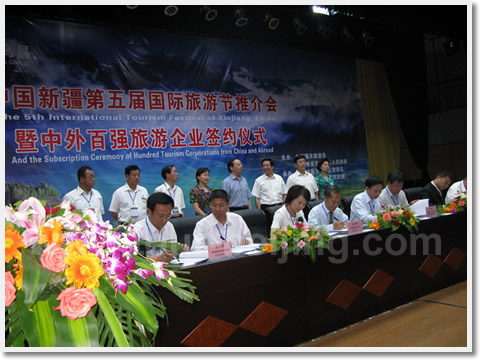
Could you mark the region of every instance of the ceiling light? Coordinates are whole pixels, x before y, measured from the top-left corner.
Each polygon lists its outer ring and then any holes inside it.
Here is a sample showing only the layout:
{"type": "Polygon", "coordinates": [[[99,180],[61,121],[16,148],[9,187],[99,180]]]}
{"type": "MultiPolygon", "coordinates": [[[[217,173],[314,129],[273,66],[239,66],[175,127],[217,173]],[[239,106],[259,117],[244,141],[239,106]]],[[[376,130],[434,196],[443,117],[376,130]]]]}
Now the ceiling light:
{"type": "Polygon", "coordinates": [[[212,8],[209,6],[202,6],[201,8],[201,12],[205,14],[205,20],[208,21],[212,21],[217,17],[218,13],[218,12],[216,9],[212,8]]]}
{"type": "Polygon", "coordinates": [[[164,14],[168,16],[172,16],[176,15],[179,10],[179,8],[177,6],[173,5],[167,5],[164,10],[164,14]]]}
{"type": "Polygon", "coordinates": [[[293,21],[293,26],[295,27],[297,35],[302,35],[307,31],[307,27],[302,23],[300,19],[296,18],[293,21]]]}
{"type": "Polygon", "coordinates": [[[280,20],[272,15],[267,13],[265,16],[265,20],[264,20],[270,30],[274,30],[279,26],[280,22],[280,20]]]}
{"type": "Polygon", "coordinates": [[[312,6],[312,9],[314,13],[322,14],[325,15],[329,16],[330,14],[328,8],[321,6],[312,6]]]}
{"type": "Polygon", "coordinates": [[[248,19],[245,15],[245,11],[242,9],[240,8],[236,10],[235,9],[234,16],[236,18],[235,25],[239,27],[242,27],[248,24],[248,19]]]}
{"type": "Polygon", "coordinates": [[[131,10],[133,10],[137,8],[139,6],[137,5],[126,5],[127,8],[131,10]]]}

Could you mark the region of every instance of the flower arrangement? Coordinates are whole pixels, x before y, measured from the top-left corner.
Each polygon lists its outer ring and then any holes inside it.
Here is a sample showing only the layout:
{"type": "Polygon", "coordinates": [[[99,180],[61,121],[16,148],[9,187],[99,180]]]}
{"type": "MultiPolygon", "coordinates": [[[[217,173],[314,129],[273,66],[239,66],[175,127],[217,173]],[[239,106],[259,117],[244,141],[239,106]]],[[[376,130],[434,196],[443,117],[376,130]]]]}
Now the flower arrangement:
{"type": "Polygon", "coordinates": [[[455,213],[464,211],[467,207],[467,195],[462,193],[453,200],[453,201],[446,205],[441,205],[437,206],[437,213],[438,215],[442,215],[446,213],[455,213]]]}
{"type": "Polygon", "coordinates": [[[320,228],[310,227],[309,225],[300,223],[297,222],[293,227],[289,225],[287,227],[272,230],[272,238],[268,239],[270,243],[263,246],[262,251],[267,252],[282,250],[283,254],[287,254],[295,251],[304,254],[308,254],[312,263],[316,262],[316,257],[317,253],[316,248],[319,247],[328,248],[328,241],[330,237],[327,232],[320,228]]]}
{"type": "Polygon", "coordinates": [[[369,221],[368,228],[376,230],[382,228],[389,228],[393,231],[397,230],[400,226],[404,226],[411,232],[418,231],[418,226],[419,220],[415,216],[408,206],[401,207],[400,205],[395,207],[387,207],[376,213],[374,220],[369,221]]]}
{"type": "MultiPolygon", "coordinates": [[[[63,346],[152,346],[158,327],[158,317],[164,318],[167,311],[153,285],[162,286],[175,294],[183,300],[191,303],[198,299],[190,280],[179,276],[187,273],[175,270],[175,266],[153,261],[138,253],[138,246],[142,244],[131,225],[114,228],[109,222],[98,222],[94,213],[89,210],[82,212],[72,209],[66,201],[48,215],[41,202],[34,198],[29,198],[14,207],[6,207],[5,242],[5,329],[7,346],[63,346]]],[[[148,246],[160,246],[176,251],[181,244],[166,242],[148,246]]]]}

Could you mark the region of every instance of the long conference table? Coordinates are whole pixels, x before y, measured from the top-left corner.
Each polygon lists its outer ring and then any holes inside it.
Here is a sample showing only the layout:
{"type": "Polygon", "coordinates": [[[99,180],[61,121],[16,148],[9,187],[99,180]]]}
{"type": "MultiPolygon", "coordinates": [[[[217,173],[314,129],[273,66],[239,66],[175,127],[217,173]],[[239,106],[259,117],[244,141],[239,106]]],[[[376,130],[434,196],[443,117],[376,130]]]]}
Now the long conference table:
{"type": "Polygon", "coordinates": [[[201,301],[190,304],[186,303],[162,288],[157,289],[167,308],[168,321],[161,320],[154,345],[160,347],[279,347],[294,346],[409,302],[418,298],[467,279],[467,213],[462,213],[422,220],[419,224],[419,233],[411,234],[403,227],[392,233],[390,229],[386,229],[336,237],[330,240],[329,249],[321,249],[315,264],[300,254],[291,254],[286,258],[279,254],[239,255],[226,259],[206,262],[195,266],[187,267],[201,301]]]}

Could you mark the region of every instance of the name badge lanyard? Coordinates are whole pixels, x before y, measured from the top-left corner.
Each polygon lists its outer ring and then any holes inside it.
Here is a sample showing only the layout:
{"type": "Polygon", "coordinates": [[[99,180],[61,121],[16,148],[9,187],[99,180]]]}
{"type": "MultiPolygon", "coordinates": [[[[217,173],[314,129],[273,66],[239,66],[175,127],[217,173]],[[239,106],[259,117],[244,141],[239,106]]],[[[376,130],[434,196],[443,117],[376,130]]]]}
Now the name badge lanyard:
{"type": "Polygon", "coordinates": [[[87,198],[83,193],[81,194],[83,198],[87,201],[89,208],[92,208],[91,204],[92,194],[93,196],[93,191],[91,191],[90,196],[90,197],[88,200],[87,198]]]}
{"type": "Polygon", "coordinates": [[[135,194],[133,198],[132,197],[130,190],[127,191],[132,201],[132,206],[135,206],[135,201],[137,193],[138,192],[133,193],[135,194]]]}
{"type": "Polygon", "coordinates": [[[286,204],[285,207],[290,217],[290,219],[292,223],[293,226],[295,226],[295,217],[291,215],[291,214],[286,204]]]}
{"type": "Polygon", "coordinates": [[[396,197],[389,191],[389,188],[388,190],[389,194],[395,206],[398,206],[398,201],[396,197]]]}
{"type": "Polygon", "coordinates": [[[225,236],[223,236],[217,223],[216,226],[217,229],[221,240],[226,241],[227,241],[227,234],[228,228],[228,224],[226,224],[225,229],[225,236]]]}
{"type": "MultiPolygon", "coordinates": [[[[153,236],[153,234],[150,228],[148,223],[147,218],[145,218],[145,222],[151,238],[153,243],[154,241],[155,243],[155,240],[153,236]]],[[[160,240],[158,241],[162,241],[163,237],[163,231],[160,231],[160,240]]]]}
{"type": "Polygon", "coordinates": [[[325,204],[323,202],[322,207],[323,209],[327,219],[329,222],[330,224],[330,220],[332,224],[333,222],[333,212],[332,215],[332,219],[330,219],[326,210],[325,204]]]}

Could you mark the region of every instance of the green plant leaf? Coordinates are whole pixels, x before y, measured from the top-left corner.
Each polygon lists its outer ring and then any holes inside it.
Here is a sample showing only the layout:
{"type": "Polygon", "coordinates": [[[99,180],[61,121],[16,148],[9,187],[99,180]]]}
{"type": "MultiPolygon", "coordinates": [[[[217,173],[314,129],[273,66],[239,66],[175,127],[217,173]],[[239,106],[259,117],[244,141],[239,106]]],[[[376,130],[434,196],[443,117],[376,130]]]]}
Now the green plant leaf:
{"type": "Polygon", "coordinates": [[[97,299],[98,304],[108,324],[118,346],[121,347],[129,347],[129,344],[126,338],[125,334],[119,321],[114,311],[105,294],[109,292],[108,287],[113,291],[110,284],[101,281],[100,285],[101,289],[96,287],[93,291],[97,299]]]}
{"type": "Polygon", "coordinates": [[[22,249],[23,277],[23,289],[25,297],[25,303],[29,308],[35,303],[40,296],[48,282],[51,273],[47,270],[41,266],[41,265],[28,249],[22,249]]]}

